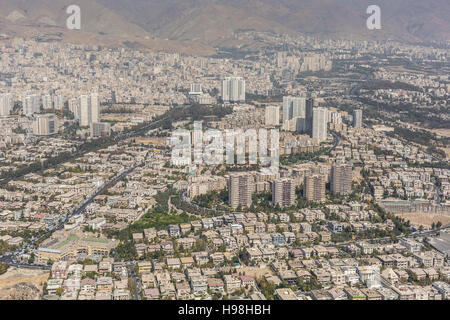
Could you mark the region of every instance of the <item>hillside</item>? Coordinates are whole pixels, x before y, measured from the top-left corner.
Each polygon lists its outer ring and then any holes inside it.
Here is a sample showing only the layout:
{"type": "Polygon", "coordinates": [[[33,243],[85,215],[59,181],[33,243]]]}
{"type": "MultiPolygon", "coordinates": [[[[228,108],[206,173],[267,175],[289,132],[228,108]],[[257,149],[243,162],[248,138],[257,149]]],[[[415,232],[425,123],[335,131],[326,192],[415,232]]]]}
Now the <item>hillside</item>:
{"type": "Polygon", "coordinates": [[[450,0],[429,0],[425,2],[416,0],[378,0],[382,15],[382,30],[369,31],[366,27],[366,8],[371,2],[367,0],[179,0],[81,0],[77,2],[81,8],[83,35],[66,35],[66,7],[74,2],[70,0],[0,0],[0,21],[1,33],[27,36],[31,33],[63,33],[62,41],[77,37],[92,44],[99,43],[123,44],[125,38],[145,47],[154,48],[159,46],[192,50],[211,52],[211,49],[233,39],[234,31],[241,30],[272,31],[278,33],[297,33],[334,38],[357,39],[391,39],[407,41],[450,40],[450,0]],[[204,46],[200,48],[189,48],[188,43],[204,46]]]}

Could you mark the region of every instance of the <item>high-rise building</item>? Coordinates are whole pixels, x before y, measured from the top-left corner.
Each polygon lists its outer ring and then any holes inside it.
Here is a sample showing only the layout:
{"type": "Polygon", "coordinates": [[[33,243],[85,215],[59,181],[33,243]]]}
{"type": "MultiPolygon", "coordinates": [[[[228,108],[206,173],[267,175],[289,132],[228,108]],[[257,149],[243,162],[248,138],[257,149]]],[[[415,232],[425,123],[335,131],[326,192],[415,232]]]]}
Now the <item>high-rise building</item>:
{"type": "Polygon", "coordinates": [[[13,95],[9,93],[5,94],[1,94],[0,97],[0,116],[9,116],[11,111],[12,111],[14,106],[13,95]]]}
{"type": "Polygon", "coordinates": [[[283,97],[283,130],[294,131],[305,133],[309,131],[310,125],[308,125],[312,118],[312,113],[313,100],[312,98],[296,97],[283,97]]]}
{"type": "Polygon", "coordinates": [[[62,96],[63,95],[57,95],[53,96],[53,106],[55,110],[60,110],[61,112],[64,108],[64,100],[62,96]]]}
{"type": "Polygon", "coordinates": [[[347,195],[351,194],[352,190],[352,166],[347,164],[337,164],[332,166],[331,173],[331,192],[340,195],[347,195]]]}
{"type": "Polygon", "coordinates": [[[190,91],[189,94],[191,95],[202,94],[203,92],[201,83],[192,83],[190,87],[190,91]]]}
{"type": "Polygon", "coordinates": [[[82,95],[80,98],[80,125],[83,127],[88,126],[92,123],[91,112],[91,100],[90,96],[86,95],[82,95]]]}
{"type": "Polygon", "coordinates": [[[223,80],[222,85],[222,99],[224,103],[230,103],[245,102],[245,80],[241,77],[228,77],[223,80]]]}
{"type": "Polygon", "coordinates": [[[312,135],[312,139],[316,139],[320,142],[326,141],[328,133],[327,130],[328,111],[326,108],[320,107],[319,108],[315,108],[313,111],[313,116],[312,135]]]}
{"type": "Polygon", "coordinates": [[[283,97],[283,122],[285,122],[292,119],[297,117],[304,118],[306,117],[306,98],[300,97],[293,97],[287,96],[289,97],[283,97]]]}
{"type": "Polygon", "coordinates": [[[362,126],[362,110],[360,109],[356,109],[358,110],[354,110],[353,115],[353,127],[356,128],[361,128],[362,126]]]}
{"type": "Polygon", "coordinates": [[[34,120],[33,123],[33,132],[35,135],[44,136],[55,134],[57,130],[57,121],[56,117],[52,114],[45,114],[41,115],[37,115],[34,120]]]}
{"type": "Polygon", "coordinates": [[[295,189],[294,180],[287,178],[279,179],[273,181],[272,186],[272,203],[274,206],[279,205],[280,207],[291,206],[295,205],[295,189]]]}
{"type": "Polygon", "coordinates": [[[100,121],[100,105],[99,98],[98,94],[91,94],[91,123],[99,123],[100,121]]]}
{"type": "Polygon", "coordinates": [[[229,205],[235,209],[239,207],[243,208],[251,206],[252,202],[252,196],[254,188],[254,183],[253,178],[250,174],[244,173],[231,173],[228,183],[229,197],[229,205]]]}
{"type": "Polygon", "coordinates": [[[91,137],[97,138],[98,137],[105,137],[110,135],[111,131],[111,127],[109,123],[92,123],[90,128],[91,130],[91,137]]]}
{"type": "Polygon", "coordinates": [[[36,94],[31,94],[33,95],[26,95],[23,101],[23,113],[25,116],[29,116],[40,112],[40,100],[41,100],[40,96],[36,94]]]}
{"type": "Polygon", "coordinates": [[[277,106],[267,106],[265,109],[265,124],[268,125],[278,126],[280,123],[280,108],[277,106]]]}
{"type": "Polygon", "coordinates": [[[81,117],[81,110],[80,99],[72,98],[74,99],[70,99],[68,102],[69,111],[73,113],[75,119],[79,121],[81,117]]]}
{"type": "Polygon", "coordinates": [[[98,95],[96,94],[92,94],[90,95],[82,95],[80,98],[80,126],[85,127],[89,126],[93,123],[100,123],[100,109],[98,95]]]}
{"type": "Polygon", "coordinates": [[[312,136],[313,118],[314,103],[314,99],[313,98],[309,98],[307,101],[306,106],[306,113],[305,117],[306,121],[306,133],[312,136]]]}
{"type": "Polygon", "coordinates": [[[45,110],[49,110],[53,109],[53,105],[52,96],[50,95],[46,95],[42,96],[42,101],[43,109],[45,110]]]}
{"type": "Polygon", "coordinates": [[[304,192],[304,197],[309,201],[317,202],[321,202],[326,200],[325,193],[326,183],[325,178],[323,175],[319,175],[315,174],[317,175],[313,175],[307,176],[305,178],[304,189],[303,194],[304,192]]]}

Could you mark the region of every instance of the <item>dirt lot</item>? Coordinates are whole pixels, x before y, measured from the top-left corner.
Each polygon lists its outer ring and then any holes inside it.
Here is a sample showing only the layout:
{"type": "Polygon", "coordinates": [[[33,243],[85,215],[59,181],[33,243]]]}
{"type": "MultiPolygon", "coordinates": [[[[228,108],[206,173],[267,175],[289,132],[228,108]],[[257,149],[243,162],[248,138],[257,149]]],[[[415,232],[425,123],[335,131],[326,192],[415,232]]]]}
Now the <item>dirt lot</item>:
{"type": "Polygon", "coordinates": [[[362,167],[355,167],[355,169],[353,175],[353,180],[354,182],[361,183],[363,179],[362,174],[361,176],[362,167]]]}
{"type": "Polygon", "coordinates": [[[446,137],[450,137],[450,129],[435,129],[431,130],[433,133],[446,137]]]}
{"type": "Polygon", "coordinates": [[[267,267],[268,268],[247,267],[243,267],[240,269],[238,269],[238,272],[242,272],[246,275],[249,276],[253,276],[254,278],[258,278],[262,277],[267,274],[273,274],[272,270],[271,269],[267,267]]]}
{"type": "Polygon", "coordinates": [[[130,120],[131,118],[131,116],[130,115],[114,114],[102,114],[102,120],[110,121],[114,121],[125,122],[130,120]]]}
{"type": "Polygon", "coordinates": [[[0,300],[23,299],[40,299],[44,282],[49,278],[49,271],[26,269],[21,269],[10,267],[6,273],[0,276],[0,300]]]}
{"type": "Polygon", "coordinates": [[[450,159],[450,148],[439,148],[442,149],[446,154],[447,159],[450,159]]]}
{"type": "Polygon", "coordinates": [[[421,225],[429,227],[431,226],[434,221],[435,225],[439,220],[443,225],[443,226],[450,225],[450,216],[446,215],[433,214],[419,213],[409,213],[405,214],[397,214],[397,216],[399,216],[405,219],[410,221],[412,225],[417,225],[417,226],[421,225]]]}

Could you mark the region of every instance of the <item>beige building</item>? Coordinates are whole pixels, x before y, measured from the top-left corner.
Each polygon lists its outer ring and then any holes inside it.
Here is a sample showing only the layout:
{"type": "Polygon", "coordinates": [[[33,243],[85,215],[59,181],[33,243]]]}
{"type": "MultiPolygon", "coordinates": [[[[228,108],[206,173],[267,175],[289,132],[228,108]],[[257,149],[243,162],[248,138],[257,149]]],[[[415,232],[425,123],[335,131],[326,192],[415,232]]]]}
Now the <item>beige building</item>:
{"type": "Polygon", "coordinates": [[[331,192],[335,194],[342,195],[349,195],[352,190],[352,166],[344,164],[337,164],[332,166],[331,173],[331,192]]]}
{"type": "Polygon", "coordinates": [[[81,253],[91,257],[94,256],[109,256],[110,251],[118,245],[118,240],[111,240],[104,238],[98,238],[90,237],[80,233],[75,233],[59,232],[43,243],[42,246],[37,249],[36,263],[41,264],[46,264],[50,261],[75,261],[81,253]]]}
{"type": "Polygon", "coordinates": [[[246,207],[250,207],[252,203],[252,196],[254,188],[254,183],[253,178],[250,174],[246,173],[236,173],[231,175],[228,182],[229,198],[229,205],[235,209],[239,207],[245,208],[246,207]]]}
{"type": "Polygon", "coordinates": [[[304,192],[304,196],[308,201],[321,202],[325,200],[325,186],[326,182],[325,181],[325,177],[322,175],[313,175],[305,177],[304,192]]]}
{"type": "Polygon", "coordinates": [[[278,179],[272,182],[272,202],[274,206],[278,205],[281,207],[287,206],[291,206],[295,204],[295,185],[293,180],[288,178],[278,179]]]}

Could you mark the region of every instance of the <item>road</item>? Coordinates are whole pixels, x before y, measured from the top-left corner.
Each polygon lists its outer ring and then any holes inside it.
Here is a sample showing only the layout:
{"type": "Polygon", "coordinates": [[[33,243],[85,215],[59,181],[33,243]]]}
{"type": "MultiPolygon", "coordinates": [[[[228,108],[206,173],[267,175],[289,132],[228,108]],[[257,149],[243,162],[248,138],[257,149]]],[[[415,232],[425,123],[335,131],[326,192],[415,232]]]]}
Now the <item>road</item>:
{"type": "MultiPolygon", "coordinates": [[[[161,122],[167,120],[167,117],[164,117],[164,118],[154,121],[145,126],[141,128],[134,129],[133,131],[126,133],[121,133],[114,137],[113,141],[116,142],[130,138],[139,135],[142,131],[153,129],[153,127],[157,125],[161,122]]],[[[71,154],[71,157],[81,157],[87,153],[93,151],[91,150],[78,150],[71,154]]],[[[0,185],[5,185],[9,183],[12,179],[13,178],[2,178],[4,179],[0,179],[0,185]]],[[[16,177],[16,178],[20,178],[27,174],[31,173],[33,172],[27,172],[23,174],[16,177]]],[[[67,160],[62,160],[62,158],[59,162],[55,163],[55,166],[67,160]]],[[[100,149],[104,146],[100,146],[96,149],[100,149]]]]}
{"type": "Polygon", "coordinates": [[[25,250],[31,250],[35,249],[35,244],[47,238],[57,230],[61,230],[70,218],[83,212],[89,204],[91,204],[96,197],[104,192],[108,188],[122,179],[133,171],[138,167],[143,166],[147,161],[144,161],[120,173],[110,180],[108,181],[93,194],[80,205],[77,207],[68,215],[56,226],[38,238],[32,240],[23,248],[19,249],[15,252],[8,255],[3,256],[0,260],[2,262],[7,263],[12,266],[17,266],[30,268],[33,266],[39,268],[43,267],[41,265],[33,264],[28,264],[20,263],[16,262],[19,255],[25,250]]]}
{"type": "MultiPolygon", "coordinates": [[[[139,167],[145,165],[147,160],[145,160],[140,163],[123,171],[105,183],[93,194],[77,207],[61,221],[47,232],[39,237],[35,238],[28,242],[26,246],[12,253],[0,257],[0,262],[7,263],[12,266],[28,268],[46,268],[47,266],[23,263],[18,262],[18,256],[26,251],[30,251],[35,249],[35,244],[47,238],[57,230],[61,230],[70,218],[83,212],[89,204],[91,204],[96,197],[104,192],[108,188],[119,181],[139,167]]],[[[165,120],[167,118],[163,118],[143,127],[138,129],[134,132],[116,136],[115,141],[126,139],[137,135],[139,132],[151,129],[152,127],[165,120]]]]}

